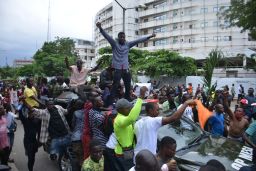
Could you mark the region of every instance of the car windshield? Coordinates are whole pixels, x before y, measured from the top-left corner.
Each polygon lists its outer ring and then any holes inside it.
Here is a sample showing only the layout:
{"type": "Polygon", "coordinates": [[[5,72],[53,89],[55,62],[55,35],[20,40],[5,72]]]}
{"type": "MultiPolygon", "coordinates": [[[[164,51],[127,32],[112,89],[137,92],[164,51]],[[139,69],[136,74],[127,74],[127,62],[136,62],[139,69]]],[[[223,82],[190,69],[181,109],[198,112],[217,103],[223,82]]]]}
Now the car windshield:
{"type": "Polygon", "coordinates": [[[203,134],[202,130],[200,129],[198,125],[197,125],[191,121],[191,122],[186,119],[182,118],[180,122],[180,120],[176,121],[172,123],[161,127],[158,131],[158,140],[161,140],[163,137],[168,136],[169,136],[175,139],[177,143],[177,149],[175,150],[178,150],[184,147],[189,145],[194,140],[199,137],[203,134]],[[192,130],[184,129],[181,125],[181,121],[183,122],[185,122],[190,125],[191,125],[192,130]]]}

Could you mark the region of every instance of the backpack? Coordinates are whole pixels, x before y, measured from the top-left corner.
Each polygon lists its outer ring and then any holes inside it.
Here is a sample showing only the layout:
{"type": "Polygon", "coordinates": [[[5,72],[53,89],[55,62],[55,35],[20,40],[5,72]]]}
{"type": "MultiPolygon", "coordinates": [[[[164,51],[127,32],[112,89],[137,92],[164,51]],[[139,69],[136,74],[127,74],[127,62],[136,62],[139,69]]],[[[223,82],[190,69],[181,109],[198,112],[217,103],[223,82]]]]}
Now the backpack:
{"type": "Polygon", "coordinates": [[[114,131],[114,120],[116,116],[117,115],[112,112],[114,111],[106,111],[105,114],[103,129],[103,132],[105,136],[109,138],[110,136],[114,131]]]}

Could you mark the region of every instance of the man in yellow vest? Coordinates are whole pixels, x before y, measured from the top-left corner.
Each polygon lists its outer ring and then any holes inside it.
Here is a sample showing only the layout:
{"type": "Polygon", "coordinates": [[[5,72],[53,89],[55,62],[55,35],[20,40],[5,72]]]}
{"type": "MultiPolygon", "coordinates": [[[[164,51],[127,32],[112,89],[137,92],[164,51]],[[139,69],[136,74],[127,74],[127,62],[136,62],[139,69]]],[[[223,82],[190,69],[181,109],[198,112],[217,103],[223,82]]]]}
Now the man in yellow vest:
{"type": "Polygon", "coordinates": [[[126,99],[122,99],[118,100],[116,104],[116,108],[118,113],[115,119],[114,124],[114,132],[116,136],[118,142],[115,148],[115,151],[117,158],[122,164],[124,168],[124,171],[128,171],[133,165],[133,151],[135,144],[134,130],[133,126],[139,115],[140,114],[143,100],[145,98],[145,94],[148,90],[145,86],[140,88],[140,95],[137,100],[137,101],[134,106],[127,100],[126,99]]]}

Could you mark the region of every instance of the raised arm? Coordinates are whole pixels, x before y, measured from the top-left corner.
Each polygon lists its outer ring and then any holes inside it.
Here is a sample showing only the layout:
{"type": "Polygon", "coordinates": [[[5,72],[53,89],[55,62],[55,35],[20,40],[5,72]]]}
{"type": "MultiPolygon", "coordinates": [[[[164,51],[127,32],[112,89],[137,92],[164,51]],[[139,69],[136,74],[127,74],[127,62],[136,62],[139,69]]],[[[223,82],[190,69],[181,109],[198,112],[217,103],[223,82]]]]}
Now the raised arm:
{"type": "Polygon", "coordinates": [[[108,34],[102,29],[101,24],[100,22],[97,22],[96,25],[99,29],[101,34],[102,34],[111,45],[112,47],[115,46],[115,40],[108,34]]]}
{"type": "Polygon", "coordinates": [[[144,42],[150,39],[151,38],[155,37],[156,35],[154,32],[152,35],[140,38],[136,40],[130,41],[128,44],[129,48],[131,48],[137,44],[140,43],[144,42]]]}
{"type": "Polygon", "coordinates": [[[88,71],[91,72],[92,72],[97,70],[101,64],[102,63],[102,59],[100,62],[99,60],[99,63],[93,68],[88,71]]]}
{"type": "Polygon", "coordinates": [[[228,97],[227,99],[228,92],[224,92],[223,95],[224,98],[223,103],[224,108],[225,112],[229,115],[230,119],[233,119],[234,117],[234,115],[229,106],[228,101],[228,97]]]}
{"type": "Polygon", "coordinates": [[[121,120],[118,124],[120,127],[125,127],[134,123],[137,119],[141,111],[142,104],[144,97],[145,99],[145,94],[148,90],[147,87],[143,86],[144,87],[141,87],[140,91],[140,95],[131,111],[130,112],[128,116],[121,120]]]}
{"type": "Polygon", "coordinates": [[[162,121],[162,125],[165,125],[177,120],[181,118],[183,114],[183,113],[188,105],[193,105],[195,104],[194,100],[189,100],[185,102],[175,113],[170,116],[166,117],[163,117],[162,121]]]}

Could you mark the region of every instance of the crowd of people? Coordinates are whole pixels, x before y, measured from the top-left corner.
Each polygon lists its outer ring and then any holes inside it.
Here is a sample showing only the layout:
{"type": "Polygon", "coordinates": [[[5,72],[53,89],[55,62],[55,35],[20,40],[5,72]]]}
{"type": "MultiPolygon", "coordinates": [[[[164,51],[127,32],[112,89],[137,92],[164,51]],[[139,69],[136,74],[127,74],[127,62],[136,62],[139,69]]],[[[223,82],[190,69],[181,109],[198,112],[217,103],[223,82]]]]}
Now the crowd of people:
{"type": "MultiPolygon", "coordinates": [[[[87,74],[92,71],[97,70],[101,63],[92,69],[84,68],[81,60],[77,60],[76,65],[69,66],[68,57],[64,60],[71,73],[70,80],[59,77],[48,82],[46,78],[42,78],[35,85],[31,76],[17,85],[5,85],[2,91],[0,109],[0,152],[1,164],[7,165],[13,144],[16,125],[14,118],[19,117],[24,129],[24,146],[28,162],[28,170],[33,171],[35,156],[40,146],[50,143],[48,151],[51,160],[55,160],[61,156],[66,148],[71,146],[75,157],[73,170],[90,171],[161,171],[179,171],[178,165],[174,158],[177,145],[175,139],[167,136],[162,138],[157,149],[157,132],[160,127],[184,117],[200,124],[201,128],[215,135],[223,136],[252,146],[256,149],[256,110],[254,106],[256,101],[253,88],[248,88],[248,94],[244,95],[242,88],[235,111],[233,112],[230,107],[235,95],[233,85],[230,92],[228,85],[210,94],[212,100],[210,102],[207,87],[199,84],[194,93],[192,83],[172,87],[168,85],[161,85],[161,82],[151,81],[151,88],[135,86],[131,87],[131,77],[129,69],[128,56],[129,49],[138,43],[143,42],[155,36],[155,34],[127,43],[123,32],[119,33],[117,42],[112,38],[101,28],[101,23],[96,23],[99,30],[112,46],[113,54],[112,65],[101,72],[99,82],[91,86],[86,80],[87,74]],[[66,108],[55,104],[54,99],[67,89],[79,94],[79,98],[73,105],[66,108]],[[139,118],[145,99],[154,99],[156,101],[145,103],[146,116],[139,118]],[[167,116],[161,116],[160,111],[173,113],[167,116]],[[66,116],[72,113],[71,122],[66,116]],[[202,107],[208,111],[202,115],[202,107]],[[119,82],[122,78],[123,83],[119,82]]],[[[210,160],[200,170],[221,170],[225,171],[225,167],[220,161],[210,160]]],[[[190,125],[180,122],[183,129],[191,130],[190,125]]],[[[255,159],[254,165],[243,169],[255,169],[255,159]]]]}

